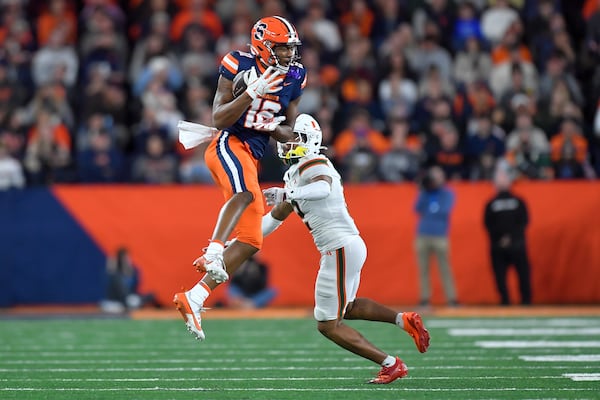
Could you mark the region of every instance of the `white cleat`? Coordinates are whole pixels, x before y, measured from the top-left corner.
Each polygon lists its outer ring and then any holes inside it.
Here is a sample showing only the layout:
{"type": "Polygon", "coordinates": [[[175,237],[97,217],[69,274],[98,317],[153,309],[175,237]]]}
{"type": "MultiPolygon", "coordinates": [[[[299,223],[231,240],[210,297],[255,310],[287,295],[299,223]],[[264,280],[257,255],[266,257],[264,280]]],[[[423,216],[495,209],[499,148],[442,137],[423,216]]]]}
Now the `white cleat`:
{"type": "Polygon", "coordinates": [[[201,264],[196,268],[200,271],[205,271],[209,276],[209,277],[219,284],[225,282],[229,279],[229,275],[226,271],[224,261],[222,255],[220,255],[209,259],[206,255],[201,258],[201,264]]]}
{"type": "Polygon", "coordinates": [[[195,302],[190,298],[188,292],[181,292],[175,294],[173,301],[185,322],[188,330],[194,335],[196,339],[201,341],[206,338],[201,326],[201,312],[205,311],[203,305],[195,302]]]}

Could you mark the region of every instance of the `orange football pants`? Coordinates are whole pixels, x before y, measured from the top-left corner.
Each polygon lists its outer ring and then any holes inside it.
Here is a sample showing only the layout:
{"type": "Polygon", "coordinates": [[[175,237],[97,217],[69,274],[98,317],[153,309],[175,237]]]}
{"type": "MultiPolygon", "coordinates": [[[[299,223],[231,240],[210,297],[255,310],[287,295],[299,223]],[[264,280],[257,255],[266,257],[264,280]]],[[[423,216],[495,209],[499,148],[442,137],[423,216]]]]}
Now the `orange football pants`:
{"type": "Polygon", "coordinates": [[[262,193],[258,180],[258,160],[254,158],[248,146],[233,135],[226,131],[221,131],[219,135],[212,140],[205,152],[205,161],[215,182],[221,189],[226,201],[230,199],[234,194],[244,192],[252,192],[254,199],[242,214],[238,223],[234,229],[234,233],[238,241],[249,244],[260,250],[263,242],[262,227],[262,218],[265,211],[262,193]]]}

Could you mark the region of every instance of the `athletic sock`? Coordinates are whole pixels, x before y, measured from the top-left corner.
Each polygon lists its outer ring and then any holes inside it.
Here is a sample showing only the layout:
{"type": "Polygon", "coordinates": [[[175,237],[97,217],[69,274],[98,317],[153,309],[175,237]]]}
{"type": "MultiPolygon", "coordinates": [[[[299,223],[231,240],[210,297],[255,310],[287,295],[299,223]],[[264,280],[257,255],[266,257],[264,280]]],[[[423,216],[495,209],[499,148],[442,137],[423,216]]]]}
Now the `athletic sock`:
{"type": "Polygon", "coordinates": [[[193,301],[199,304],[203,304],[206,299],[211,293],[211,289],[202,281],[200,281],[189,291],[190,297],[193,301]]]}
{"type": "Polygon", "coordinates": [[[393,366],[396,362],[396,358],[390,355],[388,355],[383,361],[381,364],[383,367],[389,367],[393,366]]]}
{"type": "Polygon", "coordinates": [[[218,240],[214,240],[209,243],[209,245],[206,250],[205,255],[212,260],[215,256],[222,255],[224,250],[224,244],[218,240]]]}
{"type": "Polygon", "coordinates": [[[396,325],[403,329],[404,330],[406,330],[404,326],[403,313],[401,312],[397,314],[396,319],[396,325]]]}

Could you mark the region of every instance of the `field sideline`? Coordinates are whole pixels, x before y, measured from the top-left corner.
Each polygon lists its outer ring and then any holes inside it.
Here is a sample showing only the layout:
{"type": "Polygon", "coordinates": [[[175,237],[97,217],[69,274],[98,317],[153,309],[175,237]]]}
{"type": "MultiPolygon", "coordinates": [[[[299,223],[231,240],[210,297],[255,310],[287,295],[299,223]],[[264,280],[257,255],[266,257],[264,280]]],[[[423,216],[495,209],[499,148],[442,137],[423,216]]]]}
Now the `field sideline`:
{"type": "Polygon", "coordinates": [[[175,312],[139,312],[132,318],[93,318],[82,310],[69,317],[55,309],[46,309],[43,314],[54,318],[38,318],[33,309],[7,310],[0,315],[0,399],[141,399],[340,399],[598,399],[600,391],[600,313],[598,308],[474,308],[462,307],[458,309],[435,309],[423,315],[432,336],[430,351],[419,354],[410,337],[392,325],[352,321],[348,323],[360,329],[366,337],[387,351],[402,357],[409,367],[409,376],[384,387],[364,383],[377,372],[378,366],[338,348],[320,335],[306,310],[274,310],[239,314],[228,310],[209,311],[203,320],[208,339],[200,344],[189,335],[175,312]]]}

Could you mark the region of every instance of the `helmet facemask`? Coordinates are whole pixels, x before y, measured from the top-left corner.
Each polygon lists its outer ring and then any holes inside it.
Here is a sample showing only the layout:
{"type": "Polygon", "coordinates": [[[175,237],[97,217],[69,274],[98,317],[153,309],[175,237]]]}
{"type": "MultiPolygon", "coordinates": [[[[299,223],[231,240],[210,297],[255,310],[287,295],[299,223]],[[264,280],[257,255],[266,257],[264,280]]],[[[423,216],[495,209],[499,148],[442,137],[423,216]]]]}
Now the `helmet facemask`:
{"type": "Polygon", "coordinates": [[[322,141],[322,135],[320,127],[316,120],[307,114],[300,114],[297,118],[293,129],[294,133],[298,136],[297,141],[293,142],[277,143],[278,155],[287,165],[296,163],[301,158],[308,155],[316,155],[320,154],[320,149],[327,149],[321,145],[322,141]]]}

